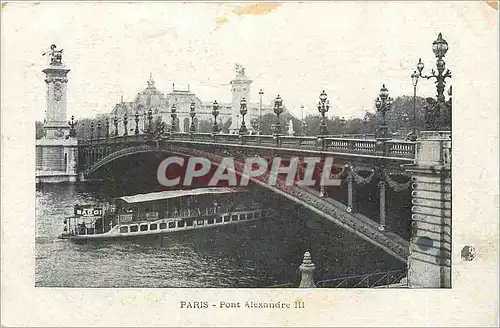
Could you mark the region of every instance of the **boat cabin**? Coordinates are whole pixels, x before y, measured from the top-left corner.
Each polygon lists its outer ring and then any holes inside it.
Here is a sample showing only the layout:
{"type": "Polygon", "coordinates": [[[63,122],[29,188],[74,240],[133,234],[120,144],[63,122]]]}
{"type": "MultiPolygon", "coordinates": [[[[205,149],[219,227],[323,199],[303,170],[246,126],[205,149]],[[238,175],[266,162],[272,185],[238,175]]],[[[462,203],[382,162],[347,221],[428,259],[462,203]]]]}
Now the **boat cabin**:
{"type": "Polygon", "coordinates": [[[177,190],[156,192],[131,196],[124,196],[116,199],[116,209],[118,216],[119,224],[141,221],[153,221],[171,218],[179,218],[198,217],[202,216],[248,209],[258,207],[258,204],[248,199],[248,194],[245,189],[241,188],[221,187],[210,187],[187,190],[177,190]]]}

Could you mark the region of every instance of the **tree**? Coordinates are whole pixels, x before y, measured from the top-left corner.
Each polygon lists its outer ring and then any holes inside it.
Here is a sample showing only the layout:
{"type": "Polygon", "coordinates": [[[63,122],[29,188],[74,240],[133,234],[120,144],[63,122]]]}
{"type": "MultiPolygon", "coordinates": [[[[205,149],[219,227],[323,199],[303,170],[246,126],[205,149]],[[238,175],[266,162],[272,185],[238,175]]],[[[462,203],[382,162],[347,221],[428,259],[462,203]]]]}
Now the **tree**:
{"type": "Polygon", "coordinates": [[[229,127],[231,126],[232,120],[230,117],[226,122],[222,124],[222,126],[219,125],[219,129],[221,129],[221,132],[224,133],[229,133],[229,127]]]}
{"type": "MultiPolygon", "coordinates": [[[[413,96],[400,96],[395,98],[393,107],[386,115],[386,119],[389,131],[398,133],[405,134],[411,131],[415,125],[414,123],[413,96]]],[[[424,114],[424,106],[426,102],[424,98],[420,97],[416,97],[416,131],[425,130],[424,114]]]]}
{"type": "Polygon", "coordinates": [[[213,125],[212,120],[200,120],[199,123],[199,127],[198,132],[203,133],[208,133],[212,132],[213,125]]]}

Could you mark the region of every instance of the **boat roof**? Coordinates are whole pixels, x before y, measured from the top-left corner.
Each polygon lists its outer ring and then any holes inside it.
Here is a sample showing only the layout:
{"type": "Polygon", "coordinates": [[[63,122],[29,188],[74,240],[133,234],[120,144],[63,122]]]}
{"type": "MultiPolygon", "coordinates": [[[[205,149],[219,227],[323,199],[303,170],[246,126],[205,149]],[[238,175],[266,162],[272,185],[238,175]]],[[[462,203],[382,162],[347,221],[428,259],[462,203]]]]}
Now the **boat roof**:
{"type": "Polygon", "coordinates": [[[222,187],[210,187],[206,188],[201,188],[186,190],[176,190],[156,192],[149,193],[143,194],[139,194],[131,196],[124,196],[117,198],[122,200],[128,203],[136,203],[145,202],[168,199],[177,198],[187,196],[194,196],[206,194],[225,194],[230,193],[245,192],[246,190],[242,188],[222,187]]]}

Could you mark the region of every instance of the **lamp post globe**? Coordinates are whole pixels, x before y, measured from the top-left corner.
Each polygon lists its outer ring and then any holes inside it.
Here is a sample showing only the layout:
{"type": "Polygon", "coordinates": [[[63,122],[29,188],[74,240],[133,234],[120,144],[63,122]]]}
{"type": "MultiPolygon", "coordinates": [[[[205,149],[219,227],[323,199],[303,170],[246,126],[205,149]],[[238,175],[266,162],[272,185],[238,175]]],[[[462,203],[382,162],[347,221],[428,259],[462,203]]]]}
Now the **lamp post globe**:
{"type": "Polygon", "coordinates": [[[420,57],[419,60],[419,61],[416,66],[417,66],[417,68],[420,74],[419,74],[420,76],[424,68],[424,65],[420,57]]]}
{"type": "Polygon", "coordinates": [[[444,40],[441,33],[439,33],[438,36],[438,38],[433,42],[432,49],[434,53],[437,58],[441,58],[445,56],[445,55],[448,50],[448,44],[446,40],[444,40]]]}

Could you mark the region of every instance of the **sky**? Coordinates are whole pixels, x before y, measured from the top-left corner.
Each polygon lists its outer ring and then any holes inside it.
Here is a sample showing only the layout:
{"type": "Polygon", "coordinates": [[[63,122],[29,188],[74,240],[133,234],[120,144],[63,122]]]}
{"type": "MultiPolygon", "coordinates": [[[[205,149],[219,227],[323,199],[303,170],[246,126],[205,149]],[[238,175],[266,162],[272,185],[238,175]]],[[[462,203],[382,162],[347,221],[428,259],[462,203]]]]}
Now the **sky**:
{"type": "MultiPolygon", "coordinates": [[[[43,120],[46,90],[42,71],[49,62],[42,55],[52,43],[64,49],[63,62],[70,68],[68,90],[68,116],[87,117],[109,112],[123,95],[125,101],[133,101],[136,94],[144,89],[150,73],[154,76],[158,90],[168,94],[174,82],[177,89],[190,89],[203,101],[231,102],[229,81],[233,78],[235,62],[244,65],[249,78],[253,80],[251,101],[258,101],[259,88],[264,90],[263,103],[269,103],[279,94],[290,111],[300,117],[300,106],[305,105],[305,114],[318,114],[315,105],[322,90],[327,93],[331,106],[328,116],[361,117],[367,110],[374,113],[374,100],[384,82],[392,96],[414,95],[410,77],[420,56],[425,65],[424,74],[436,65],[431,46],[440,31],[449,44],[449,51],[444,59],[455,77],[471,68],[458,65],[460,58],[479,58],[473,68],[478,72],[488,73],[488,67],[498,54],[496,9],[485,2],[371,2],[360,2],[211,3],[9,3],[2,8],[2,90],[11,100],[3,100],[4,110],[26,110],[35,120],[43,120]]],[[[420,80],[416,91],[419,96],[435,96],[433,80],[420,80]]],[[[480,83],[480,76],[474,81],[480,83]]]]}

